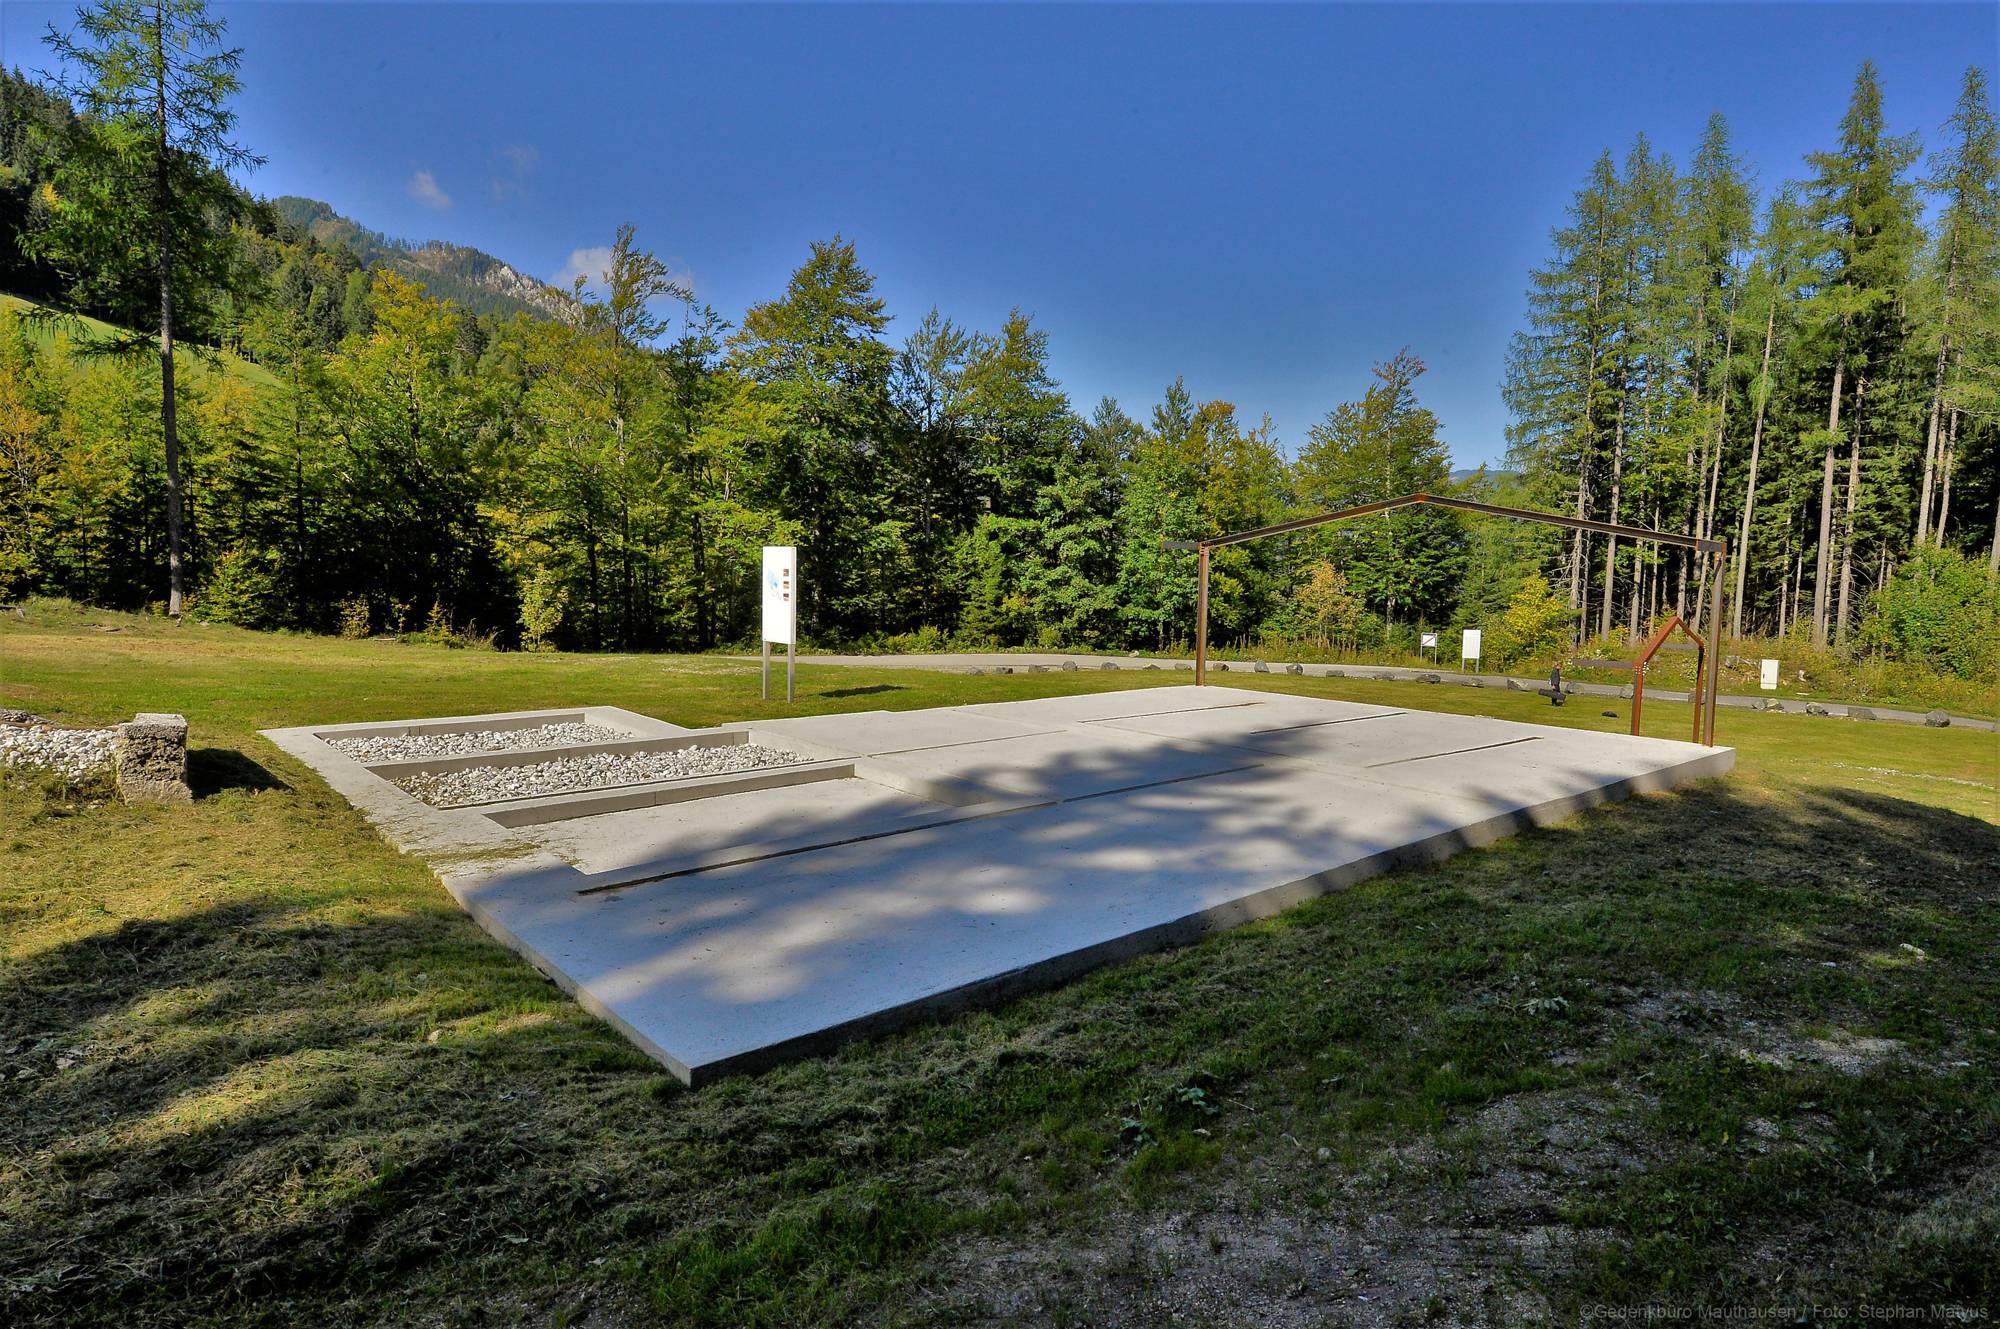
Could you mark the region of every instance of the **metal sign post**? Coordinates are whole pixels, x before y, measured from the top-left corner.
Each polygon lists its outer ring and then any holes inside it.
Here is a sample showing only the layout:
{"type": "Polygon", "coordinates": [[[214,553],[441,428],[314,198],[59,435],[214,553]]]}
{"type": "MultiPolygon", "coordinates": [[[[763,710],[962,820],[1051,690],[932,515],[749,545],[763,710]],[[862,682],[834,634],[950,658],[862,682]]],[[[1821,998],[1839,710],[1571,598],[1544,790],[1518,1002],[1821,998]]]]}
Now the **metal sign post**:
{"type": "Polygon", "coordinates": [[[797,573],[796,548],[791,546],[765,546],[762,551],[763,583],[762,614],[762,699],[770,698],[770,678],[771,646],[774,641],[786,645],[786,701],[795,701],[796,630],[797,612],[797,573]]]}

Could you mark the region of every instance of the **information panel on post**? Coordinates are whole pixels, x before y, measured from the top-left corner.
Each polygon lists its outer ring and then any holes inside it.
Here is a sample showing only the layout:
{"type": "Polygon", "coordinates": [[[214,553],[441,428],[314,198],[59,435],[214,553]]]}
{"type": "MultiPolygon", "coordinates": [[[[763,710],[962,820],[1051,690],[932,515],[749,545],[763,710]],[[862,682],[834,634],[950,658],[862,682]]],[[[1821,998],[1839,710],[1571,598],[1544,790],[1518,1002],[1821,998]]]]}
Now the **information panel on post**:
{"type": "Polygon", "coordinates": [[[796,615],[796,548],[791,546],[765,546],[762,551],[764,589],[762,602],[763,638],[765,642],[791,645],[795,643],[796,615]]]}
{"type": "Polygon", "coordinates": [[[1482,634],[1481,629],[1464,629],[1462,633],[1461,650],[1461,669],[1465,668],[1468,664],[1476,667],[1481,656],[1482,634]]]}
{"type": "Polygon", "coordinates": [[[795,696],[795,659],[798,588],[796,546],[764,546],[762,552],[762,638],[763,644],[762,697],[769,698],[770,648],[773,642],[786,646],[786,699],[791,702],[795,696]]]}

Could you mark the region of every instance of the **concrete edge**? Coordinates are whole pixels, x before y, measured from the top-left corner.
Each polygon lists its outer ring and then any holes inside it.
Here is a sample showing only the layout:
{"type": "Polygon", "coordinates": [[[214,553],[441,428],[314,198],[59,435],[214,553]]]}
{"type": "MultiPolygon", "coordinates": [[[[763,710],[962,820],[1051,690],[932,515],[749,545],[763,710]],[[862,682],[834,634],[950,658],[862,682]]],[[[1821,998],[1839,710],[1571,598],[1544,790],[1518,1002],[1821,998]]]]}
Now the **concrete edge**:
{"type": "Polygon", "coordinates": [[[1203,937],[1277,915],[1290,908],[1399,868],[1442,862],[1464,849],[1482,847],[1513,834],[1558,822],[1589,808],[1727,773],[1736,762],[1734,749],[1716,749],[1675,765],[1494,816],[1468,826],[1454,828],[1176,919],[773,1044],[688,1066],[669,1057],[669,1068],[692,1089],[731,1075],[755,1073],[803,1057],[826,1053],[848,1042],[888,1034],[917,1023],[952,1016],[1056,987],[1100,968],[1191,943],[1203,937]]]}

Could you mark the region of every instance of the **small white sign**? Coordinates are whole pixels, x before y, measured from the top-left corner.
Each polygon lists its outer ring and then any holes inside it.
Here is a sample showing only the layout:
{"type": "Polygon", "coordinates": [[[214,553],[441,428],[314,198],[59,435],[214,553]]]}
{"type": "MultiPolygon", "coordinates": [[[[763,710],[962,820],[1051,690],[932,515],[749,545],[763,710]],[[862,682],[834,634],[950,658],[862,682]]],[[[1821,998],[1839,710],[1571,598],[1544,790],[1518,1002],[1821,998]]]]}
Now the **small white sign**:
{"type": "Polygon", "coordinates": [[[789,546],[765,546],[763,552],[762,637],[764,641],[789,645],[795,642],[797,610],[797,583],[796,548],[789,546]]]}
{"type": "Polygon", "coordinates": [[[1474,661],[1479,659],[1481,654],[1482,634],[1480,629],[1464,629],[1462,636],[1461,655],[1463,660],[1474,661]]]}
{"type": "Polygon", "coordinates": [[[1421,646],[1426,649],[1434,649],[1438,646],[1439,636],[1436,632],[1426,632],[1421,634],[1421,646]]]}
{"type": "Polygon", "coordinates": [[[1771,658],[1761,659],[1760,686],[1763,690],[1773,691],[1779,687],[1779,678],[1780,660],[1771,658]]]}

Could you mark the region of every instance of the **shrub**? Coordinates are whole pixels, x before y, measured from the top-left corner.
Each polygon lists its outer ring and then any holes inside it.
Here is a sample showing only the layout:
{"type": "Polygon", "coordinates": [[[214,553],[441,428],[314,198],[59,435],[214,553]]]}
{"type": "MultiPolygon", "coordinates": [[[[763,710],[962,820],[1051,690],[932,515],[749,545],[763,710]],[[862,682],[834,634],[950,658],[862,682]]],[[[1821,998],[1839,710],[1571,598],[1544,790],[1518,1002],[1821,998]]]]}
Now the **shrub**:
{"type": "Polygon", "coordinates": [[[1996,619],[2000,617],[2000,580],[1974,561],[1954,551],[1926,546],[1915,550],[1872,597],[1860,631],[1864,646],[1907,663],[1921,664],[1965,678],[1990,675],[2000,663],[2000,642],[1996,642],[1996,619]]]}
{"type": "Polygon", "coordinates": [[[371,635],[372,621],[372,607],[366,597],[355,595],[342,600],[338,606],[338,630],[341,637],[352,640],[364,639],[371,635]]]}
{"type": "Polygon", "coordinates": [[[1534,660],[1566,654],[1572,639],[1574,615],[1567,602],[1556,594],[1545,578],[1536,575],[1526,578],[1504,612],[1496,637],[1494,655],[1496,663],[1503,666],[1519,661],[1534,660]]]}
{"type": "Polygon", "coordinates": [[[189,616],[199,621],[256,629],[275,626],[273,607],[277,602],[275,578],[266,558],[240,547],[228,551],[219,558],[189,610],[189,616]]]}
{"type": "Polygon", "coordinates": [[[555,649],[554,639],[564,620],[568,601],[566,588],[561,586],[553,570],[545,567],[536,572],[523,589],[520,616],[523,649],[530,651],[546,651],[555,649]]]}

